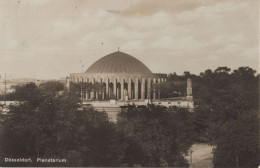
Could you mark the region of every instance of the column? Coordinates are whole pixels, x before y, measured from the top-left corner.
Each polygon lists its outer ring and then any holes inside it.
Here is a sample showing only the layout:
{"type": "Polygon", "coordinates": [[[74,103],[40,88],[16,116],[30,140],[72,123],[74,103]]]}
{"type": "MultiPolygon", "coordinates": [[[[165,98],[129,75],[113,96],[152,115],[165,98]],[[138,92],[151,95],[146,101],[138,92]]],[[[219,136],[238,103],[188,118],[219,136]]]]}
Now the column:
{"type": "Polygon", "coordinates": [[[192,90],[192,81],[189,77],[187,80],[187,93],[186,100],[189,101],[193,101],[192,90]]]}
{"type": "Polygon", "coordinates": [[[107,78],[106,81],[106,99],[109,99],[109,78],[107,78]]]}
{"type": "Polygon", "coordinates": [[[124,97],[124,79],[121,79],[121,100],[122,100],[126,99],[124,97]]]}
{"type": "Polygon", "coordinates": [[[121,98],[120,97],[120,94],[119,90],[120,88],[118,86],[117,91],[117,99],[121,98]]]}
{"type": "Polygon", "coordinates": [[[117,96],[116,92],[117,90],[116,84],[117,86],[117,81],[115,77],[114,80],[114,89],[113,98],[116,99],[117,99],[116,95],[117,96]]]}
{"type": "Polygon", "coordinates": [[[83,78],[84,77],[80,76],[80,81],[81,85],[80,83],[81,87],[81,97],[83,101],[84,99],[85,92],[84,94],[83,90],[83,78]]]}
{"type": "Polygon", "coordinates": [[[81,91],[82,93],[82,100],[85,100],[85,92],[81,91]]]}
{"type": "Polygon", "coordinates": [[[192,95],[192,81],[189,77],[187,80],[187,95],[190,96],[192,95]]]}
{"type": "Polygon", "coordinates": [[[132,98],[131,84],[131,79],[130,77],[128,84],[128,97],[130,101],[132,98]]]}
{"type": "Polygon", "coordinates": [[[93,100],[94,98],[94,91],[91,91],[90,94],[90,99],[93,100]]]}
{"type": "Polygon", "coordinates": [[[95,91],[93,87],[94,87],[95,80],[94,79],[94,78],[91,79],[92,85],[92,87],[90,93],[90,97],[93,101],[94,97],[94,93],[95,91]]]}
{"type": "Polygon", "coordinates": [[[158,85],[159,83],[158,92],[158,99],[162,98],[160,96],[161,83],[160,85],[160,78],[158,78],[158,85]]]}
{"type": "Polygon", "coordinates": [[[82,100],[86,100],[86,92],[82,91],[83,95],[82,100]]]}
{"type": "Polygon", "coordinates": [[[147,99],[149,99],[150,101],[151,97],[151,78],[148,78],[147,92],[147,99]]]}
{"type": "Polygon", "coordinates": [[[101,97],[102,95],[101,99],[104,100],[105,98],[105,90],[103,89],[101,93],[101,97]]]}
{"type": "Polygon", "coordinates": [[[105,80],[101,78],[102,87],[101,94],[101,99],[104,100],[105,99],[105,95],[106,89],[104,86],[104,84],[106,81],[105,80]]]}
{"type": "Polygon", "coordinates": [[[141,85],[141,99],[144,100],[145,98],[145,78],[142,78],[141,85]]]}
{"type": "Polygon", "coordinates": [[[88,100],[89,98],[89,93],[90,92],[86,91],[86,98],[84,99],[88,100]]]}
{"type": "Polygon", "coordinates": [[[108,94],[109,98],[109,99],[113,99],[113,96],[112,87],[109,87],[109,96],[108,94]]]}
{"type": "Polygon", "coordinates": [[[136,78],[135,83],[135,100],[138,100],[138,78],[136,78]]]}
{"type": "Polygon", "coordinates": [[[99,88],[98,88],[100,83],[99,80],[101,79],[97,79],[97,84],[96,82],[97,86],[95,91],[96,95],[96,98],[98,101],[99,97],[99,88]]]}
{"type": "Polygon", "coordinates": [[[161,82],[163,83],[164,82],[164,78],[161,78],[161,82]]]}
{"type": "Polygon", "coordinates": [[[157,99],[156,98],[156,79],[154,77],[153,82],[153,100],[157,99]]]}

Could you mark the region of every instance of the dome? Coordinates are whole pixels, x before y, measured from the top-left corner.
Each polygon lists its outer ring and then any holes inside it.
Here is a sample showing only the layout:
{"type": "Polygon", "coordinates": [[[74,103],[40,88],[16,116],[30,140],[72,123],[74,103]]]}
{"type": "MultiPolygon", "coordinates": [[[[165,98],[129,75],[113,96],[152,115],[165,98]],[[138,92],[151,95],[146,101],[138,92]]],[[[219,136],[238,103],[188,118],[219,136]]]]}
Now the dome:
{"type": "Polygon", "coordinates": [[[145,65],[140,61],[132,56],[129,55],[125,53],[121,52],[118,51],[107,55],[103,57],[98,60],[87,69],[86,73],[152,73],[146,65],[145,65]]]}

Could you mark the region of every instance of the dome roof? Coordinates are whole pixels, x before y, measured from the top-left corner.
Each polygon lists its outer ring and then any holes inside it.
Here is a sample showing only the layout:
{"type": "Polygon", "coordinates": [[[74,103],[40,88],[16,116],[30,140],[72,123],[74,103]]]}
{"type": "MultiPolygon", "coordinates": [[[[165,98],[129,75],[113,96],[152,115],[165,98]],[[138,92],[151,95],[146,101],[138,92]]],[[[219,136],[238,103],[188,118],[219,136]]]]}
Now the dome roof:
{"type": "Polygon", "coordinates": [[[142,62],[132,56],[129,55],[125,53],[121,52],[118,51],[107,55],[103,57],[98,60],[87,69],[86,73],[152,73],[149,69],[149,68],[145,66],[142,62]]]}

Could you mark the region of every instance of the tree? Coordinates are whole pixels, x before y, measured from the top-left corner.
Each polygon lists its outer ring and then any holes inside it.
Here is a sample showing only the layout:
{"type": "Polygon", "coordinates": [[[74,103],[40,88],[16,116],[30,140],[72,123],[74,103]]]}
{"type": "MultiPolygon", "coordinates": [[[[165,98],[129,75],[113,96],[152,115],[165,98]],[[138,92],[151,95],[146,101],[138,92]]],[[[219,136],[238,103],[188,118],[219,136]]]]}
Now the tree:
{"type": "Polygon", "coordinates": [[[167,98],[180,97],[186,95],[186,80],[181,79],[181,80],[172,81],[168,81],[168,79],[165,83],[161,83],[160,85],[161,93],[161,97],[163,98],[167,98]]]}
{"type": "Polygon", "coordinates": [[[169,111],[162,107],[151,105],[147,107],[139,108],[129,106],[126,110],[119,113],[118,124],[118,128],[128,137],[133,139],[141,151],[135,152],[139,154],[139,158],[134,162],[138,165],[145,166],[187,166],[187,162],[182,155],[186,154],[193,142],[193,127],[192,123],[191,114],[184,109],[178,108],[177,111],[169,111]]]}
{"type": "Polygon", "coordinates": [[[15,101],[25,101],[29,103],[31,103],[29,104],[35,107],[38,106],[40,101],[41,101],[41,94],[39,89],[36,85],[35,83],[29,83],[25,85],[19,85],[15,86],[15,90],[13,94],[12,92],[12,100],[15,101]]]}
{"type": "Polygon", "coordinates": [[[188,78],[189,77],[191,77],[191,75],[189,71],[186,71],[182,74],[184,74],[184,76],[188,78]]]}
{"type": "Polygon", "coordinates": [[[75,119],[73,122],[75,127],[73,136],[70,141],[73,142],[68,144],[70,149],[68,153],[69,153],[69,160],[73,162],[69,165],[76,166],[90,166],[94,167],[105,166],[109,167],[114,166],[121,166],[124,155],[123,151],[124,143],[124,138],[120,133],[115,130],[115,124],[108,121],[107,114],[104,112],[99,112],[95,111],[91,106],[75,114],[75,119]]]}
{"type": "Polygon", "coordinates": [[[231,119],[227,122],[222,123],[219,121],[210,125],[210,136],[212,136],[212,142],[211,140],[212,145],[216,146],[214,154],[214,165],[217,167],[257,167],[258,163],[258,119],[255,117],[257,112],[250,111],[246,113],[239,115],[237,119],[231,119]]]}
{"type": "Polygon", "coordinates": [[[228,73],[232,70],[230,68],[226,67],[219,67],[213,72],[218,73],[228,73]]]}
{"type": "Polygon", "coordinates": [[[195,119],[195,124],[197,129],[201,134],[201,138],[207,140],[210,144],[214,146],[214,166],[219,167],[256,167],[258,158],[257,139],[258,130],[257,123],[257,117],[259,94],[259,78],[255,75],[255,71],[247,67],[241,67],[231,73],[229,68],[225,67],[219,67],[213,72],[210,70],[205,71],[205,73],[201,73],[200,77],[193,82],[198,84],[194,90],[195,103],[199,106],[194,111],[195,119]]]}
{"type": "MultiPolygon", "coordinates": [[[[124,138],[120,133],[116,131],[115,124],[109,122],[106,112],[97,112],[91,106],[82,110],[79,109],[80,98],[73,92],[67,90],[59,83],[53,82],[49,82],[38,86],[30,84],[18,88],[17,93],[24,93],[27,91],[31,98],[28,94],[18,106],[10,106],[10,110],[7,114],[2,116],[0,147],[2,156],[15,158],[16,157],[30,157],[35,160],[37,158],[66,158],[68,163],[38,163],[34,161],[33,163],[1,163],[1,165],[10,166],[121,166],[124,155],[123,153],[124,145],[124,138]],[[31,99],[35,97],[38,99],[31,99]]],[[[19,99],[20,94],[17,95],[19,99]]]]}
{"type": "MultiPolygon", "coordinates": [[[[207,70],[198,76],[186,73],[186,76],[179,76],[175,73],[168,75],[167,82],[154,87],[161,87],[161,97],[185,96],[187,74],[193,81],[193,94],[196,107],[193,114],[182,108],[171,108],[167,109],[160,106],[149,105],[148,107],[127,106],[119,115],[117,124],[109,122],[106,112],[97,112],[91,107],[79,108],[81,91],[89,91],[95,87],[99,92],[104,86],[84,83],[71,83],[69,91],[63,85],[57,82],[48,82],[37,87],[33,82],[23,86],[16,86],[14,93],[10,94],[10,100],[20,101],[19,106],[11,106],[8,113],[0,116],[0,151],[1,156],[12,157],[64,157],[69,161],[65,164],[48,164],[22,165],[26,166],[153,166],[188,166],[187,162],[183,157],[195,140],[201,142],[206,142],[214,146],[214,167],[256,167],[258,163],[258,147],[259,75],[256,75],[256,71],[248,67],[241,67],[232,71],[227,67],[220,67],[215,70],[207,70]]],[[[14,163],[7,165],[0,163],[5,166],[19,166],[14,163]]]]}

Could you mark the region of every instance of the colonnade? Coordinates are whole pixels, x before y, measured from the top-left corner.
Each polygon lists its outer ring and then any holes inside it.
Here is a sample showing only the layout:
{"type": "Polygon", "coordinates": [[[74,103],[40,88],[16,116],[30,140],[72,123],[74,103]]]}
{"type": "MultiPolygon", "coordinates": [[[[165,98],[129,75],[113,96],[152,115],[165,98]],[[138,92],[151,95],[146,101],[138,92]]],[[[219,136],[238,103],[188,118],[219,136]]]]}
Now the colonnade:
{"type": "Polygon", "coordinates": [[[108,99],[123,100],[125,101],[130,100],[141,100],[150,99],[148,100],[154,99],[152,100],[160,99],[160,93],[161,95],[160,89],[160,85],[167,80],[164,76],[163,78],[157,77],[148,77],[144,78],[140,77],[139,78],[131,77],[127,78],[119,77],[104,78],[84,77],[75,77],[70,79],[72,80],[70,81],[77,83],[83,82],[86,83],[91,83],[95,85],[96,85],[95,89],[90,90],[83,93],[82,94],[82,98],[85,100],[110,100],[108,99]]]}

